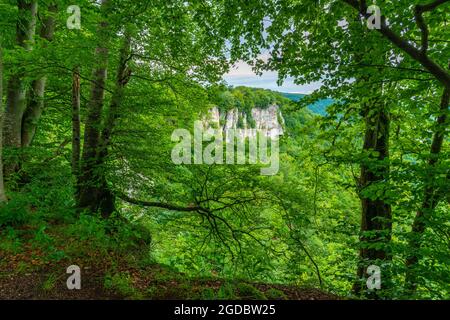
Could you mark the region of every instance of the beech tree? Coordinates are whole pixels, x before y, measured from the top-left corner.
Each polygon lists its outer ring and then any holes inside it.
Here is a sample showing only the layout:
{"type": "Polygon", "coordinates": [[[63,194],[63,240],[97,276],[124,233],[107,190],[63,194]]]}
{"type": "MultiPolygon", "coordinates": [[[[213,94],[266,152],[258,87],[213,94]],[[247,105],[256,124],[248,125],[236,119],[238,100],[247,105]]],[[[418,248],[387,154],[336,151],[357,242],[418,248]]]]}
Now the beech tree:
{"type": "MultiPolygon", "coordinates": [[[[24,78],[25,77],[24,70],[19,69],[15,73],[10,75],[7,86],[7,101],[5,118],[4,139],[5,146],[19,149],[22,144],[22,119],[27,106],[27,85],[24,78]]],[[[16,44],[26,52],[32,50],[36,27],[38,4],[37,0],[30,1],[26,0],[17,1],[18,15],[16,25],[16,44]]],[[[17,169],[18,162],[15,160],[6,166],[6,175],[17,169]]]]}
{"type": "MultiPolygon", "coordinates": [[[[360,264],[358,276],[362,281],[357,281],[354,289],[358,294],[365,285],[366,269],[371,264],[381,264],[385,285],[389,283],[390,240],[392,211],[390,203],[395,202],[391,196],[389,161],[390,137],[390,96],[405,87],[400,82],[417,81],[428,81],[429,86],[433,89],[440,85],[443,92],[439,110],[432,111],[436,118],[428,166],[431,174],[425,175],[422,204],[416,216],[409,246],[404,253],[415,252],[407,259],[406,268],[411,271],[419,260],[417,253],[420,246],[420,235],[425,231],[427,218],[443,197],[442,185],[431,182],[430,178],[442,173],[443,168],[436,165],[439,161],[443,141],[447,125],[448,102],[447,97],[449,73],[446,69],[448,50],[444,43],[449,30],[442,29],[446,22],[445,12],[449,1],[442,0],[420,3],[416,1],[411,12],[410,2],[404,3],[376,2],[381,10],[380,28],[368,28],[368,21],[374,17],[365,1],[279,1],[257,1],[224,3],[217,11],[223,18],[219,24],[224,36],[230,38],[235,58],[245,60],[254,65],[257,70],[278,70],[280,82],[291,76],[298,85],[321,80],[322,88],[313,95],[317,98],[333,98],[339,101],[328,111],[336,116],[337,128],[341,128],[354,117],[355,111],[363,117],[365,125],[362,144],[362,158],[354,154],[347,154],[345,158],[360,161],[361,175],[356,180],[356,185],[361,198],[362,210],[360,264]],[[260,54],[270,56],[266,60],[258,58],[260,54]],[[428,73],[432,78],[416,77],[428,73]],[[425,16],[433,15],[427,25],[425,16]]],[[[414,288],[412,272],[408,270],[405,282],[407,288],[414,288]]],[[[330,160],[333,153],[327,152],[326,159],[330,160]]]]}
{"type": "Polygon", "coordinates": [[[0,205],[7,200],[5,192],[3,174],[3,163],[2,158],[3,150],[2,145],[3,147],[3,119],[4,115],[3,106],[3,57],[2,40],[0,37],[0,205]]]}
{"type": "MultiPolygon", "coordinates": [[[[35,134],[36,128],[44,107],[44,97],[47,77],[44,73],[32,82],[27,99],[27,106],[22,117],[21,140],[21,146],[26,147],[30,145],[35,134]]],[[[39,36],[46,41],[52,41],[55,29],[56,19],[55,15],[58,9],[57,5],[54,3],[50,3],[46,14],[43,18],[42,24],[40,28],[39,36]]],[[[44,49],[46,45],[44,42],[44,49]]]]}

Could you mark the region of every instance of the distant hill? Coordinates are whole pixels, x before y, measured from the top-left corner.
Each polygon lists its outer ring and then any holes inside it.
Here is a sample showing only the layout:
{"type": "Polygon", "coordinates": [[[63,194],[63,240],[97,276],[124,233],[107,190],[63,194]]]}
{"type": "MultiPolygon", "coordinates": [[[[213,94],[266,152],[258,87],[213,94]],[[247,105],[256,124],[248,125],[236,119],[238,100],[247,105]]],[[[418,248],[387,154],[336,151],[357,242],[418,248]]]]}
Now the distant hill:
{"type": "MultiPolygon", "coordinates": [[[[333,99],[323,99],[313,104],[308,106],[308,109],[317,114],[319,114],[323,116],[327,114],[326,109],[327,107],[333,103],[333,99]]],[[[304,94],[292,93],[286,93],[280,92],[283,96],[291,100],[296,102],[300,100],[307,95],[304,94]]]]}
{"type": "Polygon", "coordinates": [[[293,93],[288,93],[280,92],[283,96],[297,102],[298,101],[302,99],[302,98],[306,96],[305,94],[293,93]]]}
{"type": "MultiPolygon", "coordinates": [[[[251,114],[253,108],[266,109],[273,105],[276,105],[282,108],[284,105],[291,104],[291,101],[298,101],[302,99],[307,95],[304,94],[280,92],[267,89],[247,87],[243,86],[232,87],[232,86],[219,85],[209,89],[209,96],[214,105],[217,106],[221,114],[225,114],[229,111],[235,108],[245,113],[248,117],[247,122],[252,123],[251,114]]],[[[326,108],[333,103],[333,99],[324,99],[310,105],[306,108],[313,113],[318,114],[323,116],[327,115],[326,108]]]]}

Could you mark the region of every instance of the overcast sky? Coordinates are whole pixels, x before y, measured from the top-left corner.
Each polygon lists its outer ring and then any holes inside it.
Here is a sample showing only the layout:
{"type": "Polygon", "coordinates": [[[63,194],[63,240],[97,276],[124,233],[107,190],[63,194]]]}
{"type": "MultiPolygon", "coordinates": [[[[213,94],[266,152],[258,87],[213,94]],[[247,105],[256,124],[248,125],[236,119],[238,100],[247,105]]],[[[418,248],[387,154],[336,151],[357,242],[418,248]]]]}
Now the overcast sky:
{"type": "Polygon", "coordinates": [[[320,83],[313,83],[306,85],[298,85],[294,84],[292,79],[287,79],[281,87],[277,85],[277,72],[265,72],[262,76],[258,76],[254,73],[249,65],[244,62],[239,62],[231,69],[229,73],[224,76],[224,80],[230,85],[235,86],[243,85],[244,86],[261,88],[275,90],[273,91],[309,94],[320,86],[320,83]]]}

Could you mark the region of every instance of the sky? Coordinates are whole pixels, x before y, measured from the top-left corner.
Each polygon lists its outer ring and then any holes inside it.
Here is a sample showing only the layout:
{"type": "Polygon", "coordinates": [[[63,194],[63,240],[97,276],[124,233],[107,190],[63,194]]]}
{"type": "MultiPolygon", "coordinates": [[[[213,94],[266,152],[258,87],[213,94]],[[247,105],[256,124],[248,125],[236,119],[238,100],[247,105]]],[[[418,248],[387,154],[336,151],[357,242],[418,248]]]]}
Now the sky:
{"type": "Polygon", "coordinates": [[[287,78],[281,87],[277,85],[277,72],[266,72],[261,76],[256,75],[248,64],[242,61],[237,63],[224,77],[224,79],[229,85],[236,86],[242,86],[262,88],[282,92],[296,93],[309,94],[320,87],[320,83],[317,82],[306,85],[295,85],[292,78],[287,78]]]}

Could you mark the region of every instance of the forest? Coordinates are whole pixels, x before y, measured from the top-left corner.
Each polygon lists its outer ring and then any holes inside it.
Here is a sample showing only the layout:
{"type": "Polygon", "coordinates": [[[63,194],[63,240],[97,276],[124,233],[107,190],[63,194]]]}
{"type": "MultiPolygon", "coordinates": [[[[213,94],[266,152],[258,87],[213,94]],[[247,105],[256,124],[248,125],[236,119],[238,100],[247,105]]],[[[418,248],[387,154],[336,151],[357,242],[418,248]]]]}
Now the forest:
{"type": "Polygon", "coordinates": [[[450,88],[450,0],[209,0],[0,0],[0,299],[265,300],[444,300],[450,299],[450,154],[449,126],[450,88]],[[240,61],[250,65],[256,77],[268,72],[276,72],[280,91],[229,85],[223,78],[240,61]],[[205,136],[214,132],[214,138],[192,143],[205,149],[199,154],[184,154],[184,163],[173,161],[176,146],[187,142],[174,139],[175,132],[194,133],[196,123],[203,123],[205,136]],[[320,87],[308,95],[282,91],[282,84],[291,78],[297,86],[320,82],[320,87]],[[279,168],[273,175],[262,175],[267,145],[279,168]],[[229,132],[238,132],[240,144],[219,152],[216,147],[228,143],[229,132]],[[211,164],[200,161],[207,157],[217,160],[211,164]],[[248,150],[250,159],[238,158],[248,150]]]}

